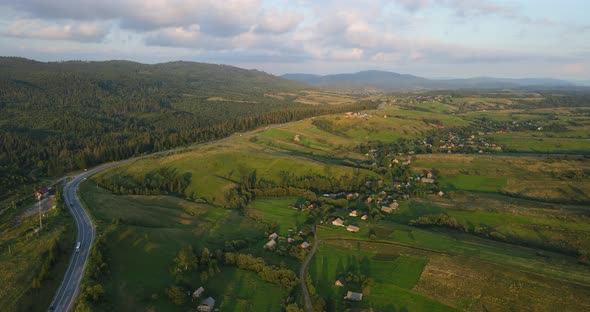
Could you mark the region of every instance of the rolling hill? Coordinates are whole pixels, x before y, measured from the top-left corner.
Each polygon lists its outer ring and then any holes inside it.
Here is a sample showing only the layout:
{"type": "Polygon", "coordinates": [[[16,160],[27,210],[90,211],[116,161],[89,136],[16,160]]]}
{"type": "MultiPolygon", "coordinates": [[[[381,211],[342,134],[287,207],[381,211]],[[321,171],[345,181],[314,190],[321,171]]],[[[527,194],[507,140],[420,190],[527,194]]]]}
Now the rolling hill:
{"type": "Polygon", "coordinates": [[[226,136],[232,133],[271,123],[280,123],[346,108],[309,105],[296,100],[304,89],[314,89],[307,85],[278,77],[256,70],[247,70],[231,66],[190,62],[174,62],[150,65],[127,61],[87,62],[83,61],[41,62],[22,58],[0,57],[0,201],[4,199],[5,192],[41,176],[60,176],[65,172],[108,161],[125,158],[142,153],[160,150],[226,136]]]}
{"type": "Polygon", "coordinates": [[[569,81],[547,78],[532,78],[512,79],[485,77],[481,77],[462,79],[429,79],[411,75],[392,72],[372,70],[354,73],[327,75],[323,76],[307,74],[286,74],[281,77],[292,80],[328,88],[352,90],[366,90],[375,89],[385,91],[407,91],[453,89],[517,89],[534,87],[539,88],[573,88],[577,85],[569,81]]]}

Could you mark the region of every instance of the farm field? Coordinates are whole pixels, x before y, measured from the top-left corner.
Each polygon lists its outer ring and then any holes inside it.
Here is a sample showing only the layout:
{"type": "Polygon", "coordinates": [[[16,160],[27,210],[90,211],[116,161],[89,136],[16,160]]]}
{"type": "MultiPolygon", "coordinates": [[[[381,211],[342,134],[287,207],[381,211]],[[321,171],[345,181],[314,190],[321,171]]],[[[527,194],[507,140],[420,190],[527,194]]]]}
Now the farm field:
{"type": "MultiPolygon", "coordinates": [[[[171,304],[166,297],[164,290],[174,284],[174,277],[169,272],[179,248],[192,244],[197,249],[206,247],[213,251],[223,247],[225,241],[251,238],[257,240],[262,236],[262,230],[253,219],[241,216],[235,212],[203,204],[197,204],[169,196],[134,196],[114,195],[107,191],[97,187],[91,182],[82,183],[81,189],[85,205],[90,208],[97,223],[101,226],[117,223],[116,229],[109,233],[109,245],[108,249],[110,272],[109,277],[104,284],[107,293],[111,294],[107,300],[97,307],[102,310],[109,310],[113,305],[128,310],[152,309],[182,312],[185,308],[171,304]]],[[[203,283],[197,274],[190,275],[186,283],[192,290],[204,285],[210,295],[215,296],[221,306],[230,309],[239,308],[244,311],[277,311],[276,304],[282,302],[287,293],[282,289],[260,279],[255,273],[229,267],[222,267],[220,271],[203,283]],[[275,301],[270,302],[262,299],[263,294],[272,294],[275,301]]]]}
{"type": "Polygon", "coordinates": [[[292,197],[294,198],[287,197],[289,198],[268,198],[256,199],[252,208],[247,210],[246,214],[256,220],[268,224],[276,224],[277,234],[284,236],[289,235],[289,229],[295,230],[305,225],[306,215],[294,208],[298,198],[292,197]]]}
{"type": "Polygon", "coordinates": [[[590,170],[590,164],[584,157],[568,156],[557,157],[547,156],[488,156],[430,154],[428,155],[418,155],[413,163],[416,169],[428,169],[435,168],[439,170],[442,177],[440,183],[451,189],[488,192],[502,192],[519,196],[557,202],[571,202],[586,203],[590,202],[590,182],[587,178],[577,179],[568,178],[568,175],[574,175],[585,170],[590,170]],[[550,183],[552,187],[548,188],[546,183],[550,183]],[[537,183],[542,180],[545,183],[537,183]]]}

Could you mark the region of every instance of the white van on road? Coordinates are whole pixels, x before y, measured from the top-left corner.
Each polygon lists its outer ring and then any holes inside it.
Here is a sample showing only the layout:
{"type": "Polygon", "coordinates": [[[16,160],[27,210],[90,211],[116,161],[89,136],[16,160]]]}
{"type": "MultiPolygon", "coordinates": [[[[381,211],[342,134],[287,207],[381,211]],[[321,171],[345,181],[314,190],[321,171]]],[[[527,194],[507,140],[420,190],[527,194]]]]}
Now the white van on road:
{"type": "Polygon", "coordinates": [[[76,245],[75,251],[78,252],[80,249],[81,243],[78,241],[76,245]]]}

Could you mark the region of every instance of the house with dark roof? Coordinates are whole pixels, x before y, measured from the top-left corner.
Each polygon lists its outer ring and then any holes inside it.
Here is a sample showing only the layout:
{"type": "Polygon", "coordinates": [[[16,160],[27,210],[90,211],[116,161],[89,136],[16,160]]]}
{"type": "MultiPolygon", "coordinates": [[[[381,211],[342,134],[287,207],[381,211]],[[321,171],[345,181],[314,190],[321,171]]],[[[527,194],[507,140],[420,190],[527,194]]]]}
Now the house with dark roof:
{"type": "Polygon", "coordinates": [[[335,282],[335,286],[342,287],[344,286],[346,281],[344,277],[342,276],[340,276],[335,282]]]}

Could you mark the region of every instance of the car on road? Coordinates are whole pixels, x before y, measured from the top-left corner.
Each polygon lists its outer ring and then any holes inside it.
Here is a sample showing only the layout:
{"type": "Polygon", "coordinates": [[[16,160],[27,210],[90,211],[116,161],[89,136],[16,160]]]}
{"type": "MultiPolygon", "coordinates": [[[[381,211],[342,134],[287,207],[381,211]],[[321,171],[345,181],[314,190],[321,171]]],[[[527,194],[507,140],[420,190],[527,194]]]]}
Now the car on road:
{"type": "Polygon", "coordinates": [[[78,241],[76,245],[75,251],[78,252],[80,249],[81,245],[82,244],[78,241]]]}

